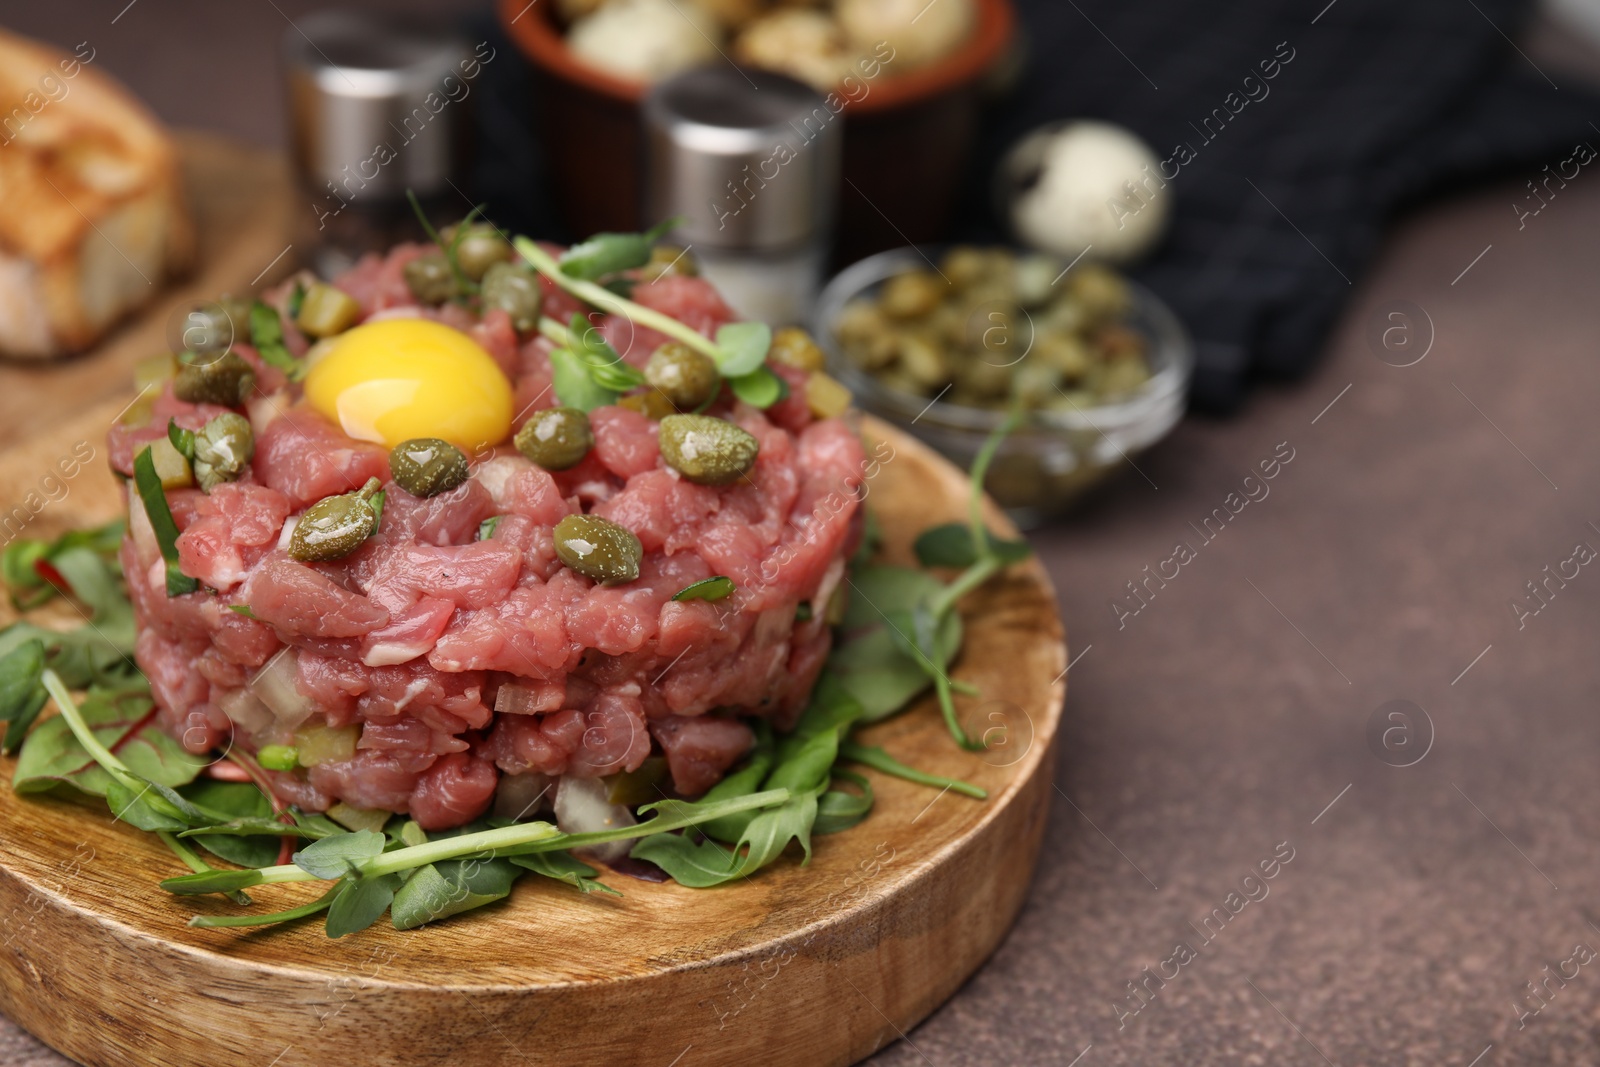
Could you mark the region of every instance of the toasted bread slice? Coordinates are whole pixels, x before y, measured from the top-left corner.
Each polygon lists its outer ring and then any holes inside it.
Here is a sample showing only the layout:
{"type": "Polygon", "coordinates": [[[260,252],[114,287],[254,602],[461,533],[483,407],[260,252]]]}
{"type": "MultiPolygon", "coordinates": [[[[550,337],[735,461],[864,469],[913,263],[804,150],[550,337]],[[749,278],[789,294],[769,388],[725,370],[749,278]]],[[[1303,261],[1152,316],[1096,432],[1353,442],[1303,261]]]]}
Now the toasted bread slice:
{"type": "Polygon", "coordinates": [[[70,55],[0,31],[0,356],[43,358],[84,348],[102,336],[123,315],[155,298],[164,279],[188,266],[193,254],[194,236],[183,194],[176,150],[169,135],[127,91],[92,65],[94,52],[86,43],[70,55]]]}

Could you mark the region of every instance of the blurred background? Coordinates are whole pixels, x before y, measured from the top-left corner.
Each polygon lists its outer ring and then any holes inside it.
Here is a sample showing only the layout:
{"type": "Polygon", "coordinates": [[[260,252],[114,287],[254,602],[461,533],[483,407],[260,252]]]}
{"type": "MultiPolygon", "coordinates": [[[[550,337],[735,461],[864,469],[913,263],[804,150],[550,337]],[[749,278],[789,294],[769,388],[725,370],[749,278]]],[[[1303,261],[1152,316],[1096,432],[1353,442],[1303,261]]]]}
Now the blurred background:
{"type": "MultiPolygon", "coordinates": [[[[811,326],[862,406],[907,425],[960,462],[1008,407],[1020,405],[1033,415],[998,463],[992,490],[1027,524],[1055,515],[1169,432],[1184,411],[1236,414],[1258,382],[1305,375],[1390,227],[1407,210],[1486,182],[1522,175],[1520,226],[1575,177],[1599,140],[1588,82],[1600,6],[1587,0],[1374,4],[1335,0],[1308,12],[1278,4],[1132,6],[1091,0],[512,0],[496,4],[352,3],[337,12],[297,0],[226,6],[137,0],[110,14],[74,2],[8,11],[6,28],[78,56],[121,83],[165,125],[289,153],[294,169],[285,222],[293,246],[266,281],[302,263],[333,274],[365,251],[420,235],[400,196],[412,188],[441,223],[479,202],[503,229],[560,241],[677,218],[675,241],[747,316],[811,326]],[[744,138],[710,146],[706,127],[744,138]]],[[[26,52],[11,59],[9,130],[23,149],[44,128],[22,101],[50,102],[29,72],[42,61],[26,52]]]]}

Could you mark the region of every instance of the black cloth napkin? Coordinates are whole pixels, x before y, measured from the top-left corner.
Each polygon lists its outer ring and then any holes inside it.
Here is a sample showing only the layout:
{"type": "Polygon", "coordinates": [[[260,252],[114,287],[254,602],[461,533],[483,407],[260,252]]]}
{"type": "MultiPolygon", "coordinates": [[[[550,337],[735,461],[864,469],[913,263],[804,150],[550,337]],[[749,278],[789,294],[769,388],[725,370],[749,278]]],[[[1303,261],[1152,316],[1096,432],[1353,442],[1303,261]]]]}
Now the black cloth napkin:
{"type": "Polygon", "coordinates": [[[993,204],[993,169],[1008,147],[1039,124],[1071,117],[1105,118],[1135,130],[1166,160],[1183,144],[1193,153],[1167,187],[1176,197],[1171,233],[1156,255],[1132,273],[1172,304],[1197,341],[1193,404],[1206,411],[1237,409],[1253,379],[1297,376],[1313,365],[1338,314],[1378,248],[1385,224],[1406,205],[1470,179],[1509,172],[1537,179],[1570,157],[1580,140],[1600,148],[1600,98],[1576,84],[1555,84],[1512,44],[1532,14],[1532,5],[1514,0],[1333,0],[1216,4],[1146,0],[1017,0],[1029,60],[1017,86],[990,109],[956,230],[968,240],[1002,237],[993,204]]]}

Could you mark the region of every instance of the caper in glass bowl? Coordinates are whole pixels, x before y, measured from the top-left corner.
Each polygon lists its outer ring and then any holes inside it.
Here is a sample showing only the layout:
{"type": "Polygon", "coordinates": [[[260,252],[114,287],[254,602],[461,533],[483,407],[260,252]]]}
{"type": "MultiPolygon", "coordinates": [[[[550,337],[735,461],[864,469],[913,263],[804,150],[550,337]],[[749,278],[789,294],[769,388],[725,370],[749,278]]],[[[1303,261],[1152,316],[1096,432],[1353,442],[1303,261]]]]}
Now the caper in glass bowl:
{"type": "Polygon", "coordinates": [[[911,432],[965,468],[1014,406],[1026,414],[1024,424],[1007,438],[989,472],[988,490],[1019,524],[1029,527],[1065,510],[1086,491],[1168,433],[1183,415],[1193,363],[1193,346],[1172,311],[1148,290],[1099,264],[1069,265],[1047,256],[1004,248],[957,246],[894,249],[862,260],[835,276],[819,297],[813,331],[827,352],[830,371],[852,391],[858,406],[911,432]]]}

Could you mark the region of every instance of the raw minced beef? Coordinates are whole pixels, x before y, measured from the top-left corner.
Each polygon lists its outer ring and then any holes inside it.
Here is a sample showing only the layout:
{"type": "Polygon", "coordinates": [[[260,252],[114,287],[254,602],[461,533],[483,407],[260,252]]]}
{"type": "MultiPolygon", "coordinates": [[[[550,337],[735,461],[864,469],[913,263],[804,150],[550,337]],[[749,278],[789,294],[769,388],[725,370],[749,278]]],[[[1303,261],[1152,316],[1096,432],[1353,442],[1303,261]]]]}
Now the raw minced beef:
{"type": "MultiPolygon", "coordinates": [[[[257,434],[256,460],[236,483],[167,494],[178,526],[180,568],[209,588],[169,599],[158,545],[142,507],[134,505],[122,557],[140,627],[136,658],[151,681],[163,726],[193,752],[291,742],[309,728],[357,740],[308,768],[268,774],[279,798],[312,811],[343,804],[407,813],[428,830],[460,825],[486,812],[502,775],[601,777],[636,769],[655,753],[664,756],[675,792],[694,796],[715,783],[752,745],[751,717],[789,726],[804,705],[830,647],[822,606],[837,587],[860,528],[856,491],[864,458],[858,436],[840,419],[816,421],[796,396],[762,411],[724,396],[710,410],[754,434],[761,448],[748,478],[722,488],[688,483],[660,459],[656,423],[629,409],[605,406],[591,413],[596,447],[575,468],[551,474],[504,445],[478,458],[465,485],[430,499],[415,498],[390,481],[386,450],[348,437],[299,400],[297,388],[243,345],[234,349],[258,367],[260,388],[245,407],[257,434]],[[286,552],[285,526],[316,499],[357,489],[371,476],[385,481],[386,499],[380,531],[353,554],[333,562],[297,563],[286,552]],[[560,564],[551,527],[579,510],[603,516],[635,532],[645,552],[638,580],[604,588],[560,564]],[[720,602],[672,600],[687,585],[715,574],[732,578],[736,592],[720,602]],[[481,524],[496,516],[491,536],[479,540],[481,524]]],[[[554,403],[546,339],[518,337],[504,313],[415,307],[399,271],[420,249],[405,245],[385,257],[369,257],[337,283],[361,303],[364,316],[423,315],[469,332],[510,375],[522,415],[554,403]]],[[[670,275],[634,288],[633,298],[709,334],[734,317],[710,286],[697,278],[670,275]]],[[[114,467],[127,475],[136,451],[163,434],[169,418],[192,430],[225,409],[176,401],[169,389],[156,400],[148,424],[113,428],[109,447],[114,467]]],[[[665,337],[614,317],[599,327],[631,363],[642,365],[665,337]]],[[[577,305],[546,283],[547,313],[564,320],[577,305]]]]}

